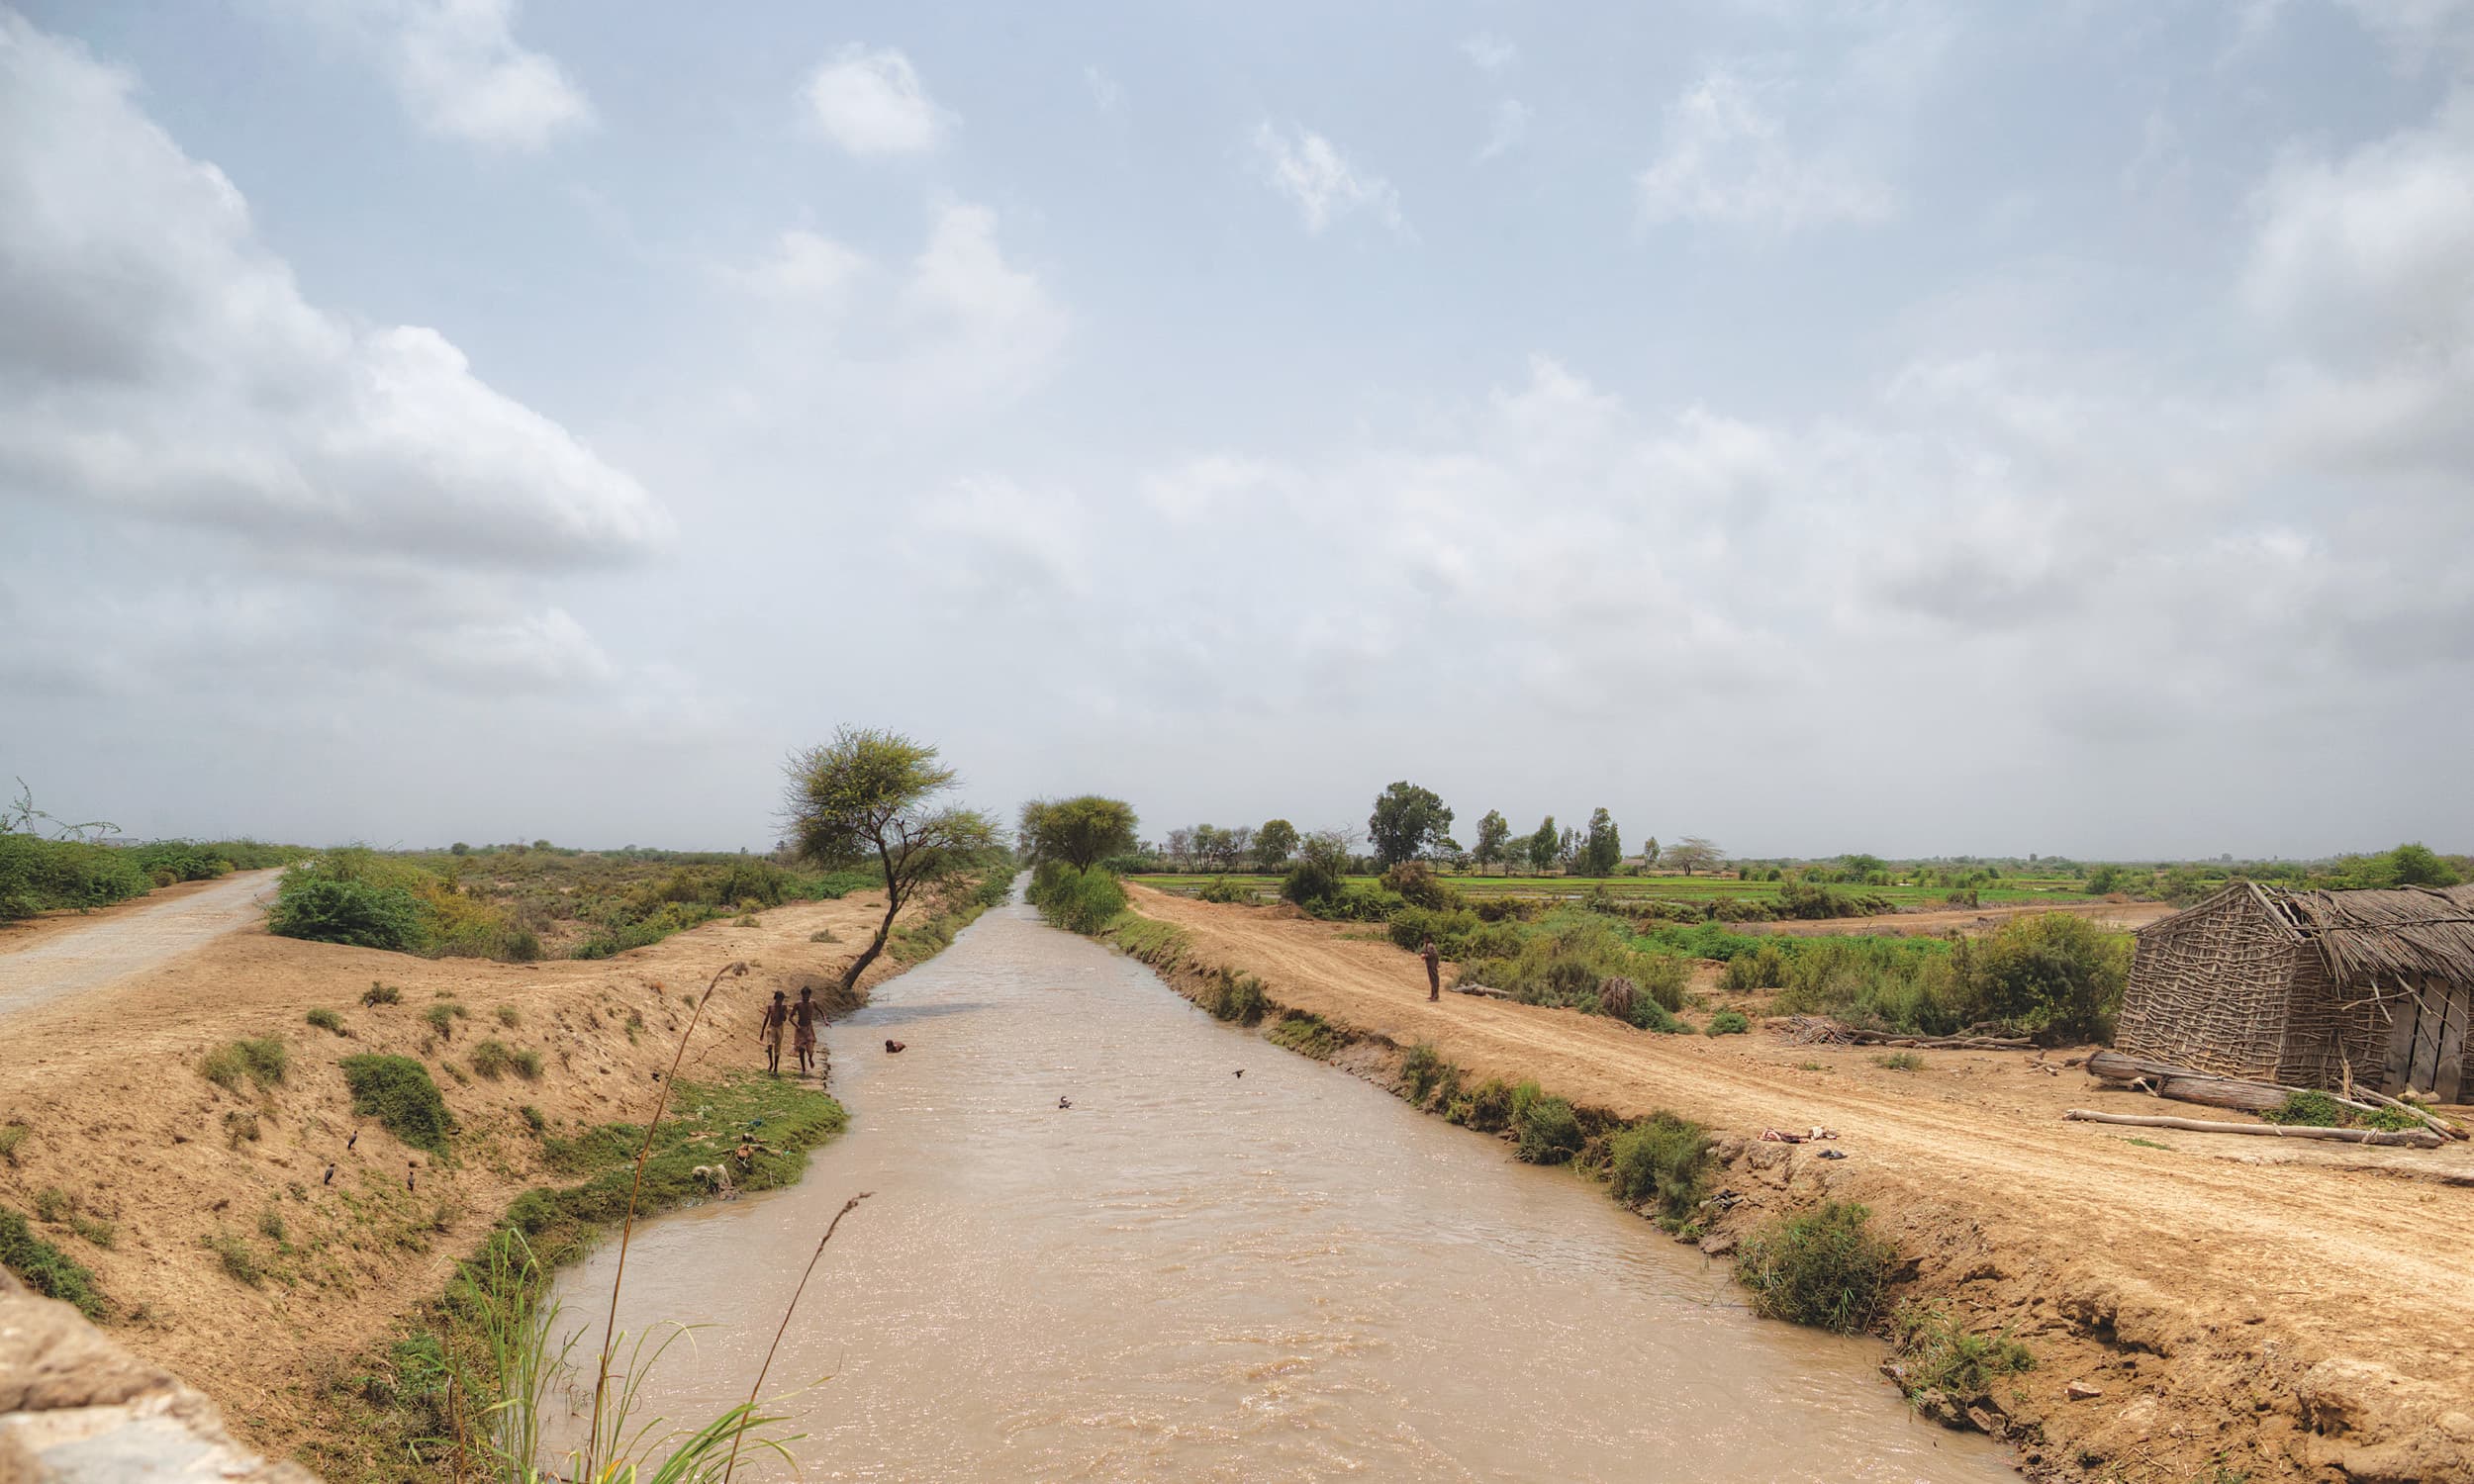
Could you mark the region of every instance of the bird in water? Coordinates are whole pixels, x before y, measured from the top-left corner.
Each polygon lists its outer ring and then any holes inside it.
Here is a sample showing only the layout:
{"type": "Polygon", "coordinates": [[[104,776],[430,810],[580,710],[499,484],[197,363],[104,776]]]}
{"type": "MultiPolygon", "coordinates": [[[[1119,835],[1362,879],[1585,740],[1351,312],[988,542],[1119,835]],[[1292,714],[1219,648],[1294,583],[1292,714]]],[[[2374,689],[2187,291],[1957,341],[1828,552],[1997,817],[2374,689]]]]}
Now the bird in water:
{"type": "Polygon", "coordinates": [[[1070,1097],[1061,1095],[1058,1101],[1058,1106],[1060,1110],[1069,1109],[1073,1106],[1070,1097]]]}

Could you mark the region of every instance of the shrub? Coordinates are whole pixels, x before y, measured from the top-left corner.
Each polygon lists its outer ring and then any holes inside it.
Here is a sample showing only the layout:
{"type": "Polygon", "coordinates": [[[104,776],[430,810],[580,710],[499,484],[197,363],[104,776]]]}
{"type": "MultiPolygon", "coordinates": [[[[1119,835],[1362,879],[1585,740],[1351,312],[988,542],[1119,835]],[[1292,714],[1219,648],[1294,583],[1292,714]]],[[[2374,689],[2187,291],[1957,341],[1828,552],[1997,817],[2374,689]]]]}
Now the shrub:
{"type": "Polygon", "coordinates": [[[1705,1034],[1711,1037],[1749,1033],[1750,1023],[1747,1017],[1740,1012],[1731,1009],[1720,1011],[1713,1015],[1706,1028],[1705,1034]]]}
{"type": "Polygon", "coordinates": [[[1048,922],[1062,929],[1084,935],[1096,935],[1127,908],[1127,898],[1117,878],[1102,868],[1078,869],[1053,859],[1039,865],[1026,896],[1048,922]]]}
{"type": "Polygon", "coordinates": [[[521,1017],[519,1012],[514,1006],[503,1004],[495,1008],[495,1017],[502,1026],[512,1029],[520,1024],[521,1017]]]}
{"type": "Polygon", "coordinates": [[[339,1037],[348,1036],[348,1031],[335,1011],[323,1008],[314,1008],[307,1012],[305,1020],[312,1027],[328,1031],[339,1037]]]}
{"type": "Polygon", "coordinates": [[[1711,1144],[1702,1126],[1666,1113],[1656,1113],[1615,1133],[1608,1143],[1610,1193],[1620,1202],[1634,1207],[1655,1199],[1661,1214],[1673,1221],[1686,1220],[1703,1197],[1711,1144]]]}
{"type": "Polygon", "coordinates": [[[1269,1010],[1269,1002],[1260,978],[1221,968],[1213,971],[1201,998],[1202,1006],[1216,1018],[1249,1026],[1257,1025],[1269,1010]]]}
{"type": "Polygon", "coordinates": [[[527,1048],[515,1050],[511,1056],[511,1065],[519,1076],[527,1081],[538,1080],[542,1066],[540,1054],[536,1051],[527,1048]]]}
{"type": "Polygon", "coordinates": [[[1634,990],[1629,1018],[1636,1025],[1663,1026],[1657,1011],[1671,1011],[1681,1005],[1686,974],[1682,961],[1668,955],[1643,952],[1633,947],[1620,927],[1599,914],[1561,908],[1531,927],[1510,929],[1515,942],[1510,952],[1464,962],[1463,979],[1498,987],[1524,1003],[1566,1006],[1591,1013],[1605,1012],[1600,990],[1607,979],[1620,976],[1631,981],[1634,990]]]}
{"type": "Polygon", "coordinates": [[[1988,1337],[1971,1334],[1957,1325],[1940,1305],[1903,1303],[1891,1317],[1900,1355],[1910,1363],[1902,1368],[1901,1386],[1911,1397],[1933,1389],[1963,1400],[1985,1395],[1995,1379],[2033,1369],[2036,1361],[2028,1347],[2003,1334],[1988,1337]]]}
{"type": "Polygon", "coordinates": [[[1349,862],[1345,843],[1329,835],[1318,834],[1307,837],[1300,847],[1296,862],[1284,879],[1281,888],[1283,898],[1311,912],[1338,896],[1344,888],[1349,862]]]}
{"type": "Polygon", "coordinates": [[[2342,1127],[2347,1123],[2349,1111],[2329,1094],[2315,1090],[2290,1092],[2279,1107],[2261,1112],[2260,1117],[2269,1123],[2286,1126],[2342,1127]]]}
{"type": "Polygon", "coordinates": [[[255,1111],[230,1110],[223,1115],[223,1123],[229,1147],[237,1152],[244,1142],[257,1142],[262,1136],[260,1121],[255,1111]]]}
{"type": "Polygon", "coordinates": [[[373,1054],[348,1057],[340,1062],[356,1114],[373,1117],[404,1144],[435,1154],[444,1152],[446,1139],[456,1126],[428,1072],[421,1063],[409,1057],[373,1054]]]}
{"type": "Polygon", "coordinates": [[[6,1268],[38,1293],[69,1303],[92,1320],[101,1321],[106,1317],[106,1306],[90,1271],[44,1239],[35,1234],[23,1214],[0,1207],[0,1267],[6,1268]]]}
{"type": "Polygon", "coordinates": [[[441,1039],[451,1040],[453,1021],[459,1018],[468,1018],[468,1010],[458,1002],[450,1000],[432,1004],[424,1013],[424,1019],[441,1039]]]}
{"type": "Polygon", "coordinates": [[[809,935],[809,942],[819,944],[832,944],[841,941],[838,934],[830,928],[822,928],[809,935]]]}
{"type": "Polygon", "coordinates": [[[1404,1057],[1401,1074],[1401,1084],[1406,1097],[1414,1106],[1423,1107],[1444,1080],[1448,1066],[1431,1043],[1420,1042],[1412,1046],[1404,1057]]]}
{"type": "Polygon", "coordinates": [[[1480,1132],[1491,1133],[1499,1132],[1509,1126],[1514,1088],[1499,1078],[1489,1078],[1474,1086],[1457,1092],[1445,1102],[1444,1115],[1447,1121],[1480,1132]]]}
{"type": "Polygon", "coordinates": [[[1727,990],[1742,991],[1782,987],[1786,984],[1787,963],[1785,954],[1774,944],[1765,944],[1753,953],[1741,954],[1727,960],[1720,983],[1727,990]]]}
{"type": "Polygon", "coordinates": [[[1462,895],[1459,890],[1440,879],[1430,865],[1422,861],[1405,861],[1390,867],[1380,879],[1380,888],[1396,895],[1409,905],[1433,911],[1447,911],[1463,906],[1462,895]]]}
{"type": "Polygon", "coordinates": [[[534,1105],[527,1104],[522,1106],[519,1111],[533,1134],[539,1136],[545,1133],[547,1125],[544,1117],[534,1105]]]}
{"type": "Polygon", "coordinates": [[[109,1249],[113,1247],[116,1239],[116,1227],[112,1222],[78,1213],[70,1213],[67,1223],[78,1236],[98,1248],[109,1249]]]}
{"type": "Polygon", "coordinates": [[[38,1219],[48,1224],[58,1224],[74,1204],[66,1193],[55,1186],[46,1186],[37,1192],[35,1199],[35,1211],[38,1219]]]}
{"type": "Polygon", "coordinates": [[[360,996],[363,1007],[371,1007],[399,1003],[402,991],[397,987],[374,980],[369,988],[360,996]]]}
{"type": "Polygon", "coordinates": [[[1488,929],[1476,912],[1464,908],[1437,910],[1412,905],[1400,908],[1389,920],[1388,935],[1394,946],[1416,953],[1428,937],[1432,937],[1442,957],[1461,961],[1489,952],[1504,953],[1516,951],[1518,940],[1517,928],[1488,929]]]}
{"type": "Polygon", "coordinates": [[[288,871],[267,918],[268,931],[280,936],[401,952],[413,950],[422,942],[422,915],[419,900],[406,888],[305,874],[311,869],[306,864],[288,871]]]}
{"type": "Polygon", "coordinates": [[[1975,988],[1985,1011],[2029,1035],[2049,1043],[2109,1039],[2119,1011],[2132,956],[2130,935],[2105,930],[2084,918],[2063,913],[2041,913],[2008,921],[1975,951],[1973,958],[1975,988]]]}
{"type": "Polygon", "coordinates": [[[1251,903],[1257,899],[1252,889],[1241,886],[1229,877],[1223,875],[1214,877],[1200,887],[1196,894],[1199,901],[1217,904],[1236,904],[1251,903]]]}
{"type": "Polygon", "coordinates": [[[473,1048],[469,1060],[473,1072],[486,1079],[495,1080],[505,1074],[513,1066],[513,1056],[505,1045],[493,1039],[486,1039],[473,1048]]]}
{"type": "Polygon", "coordinates": [[[1573,1109],[1567,1100],[1543,1094],[1535,1082],[1524,1082],[1514,1089],[1510,1123],[1517,1140],[1516,1151],[1518,1159],[1531,1163],[1554,1164],[1566,1162],[1578,1154],[1585,1142],[1573,1109]]]}
{"type": "Polygon", "coordinates": [[[1875,1065],[1886,1069],[1901,1071],[1914,1071],[1922,1069],[1926,1064],[1924,1058],[1912,1051],[1900,1051],[1879,1055],[1871,1058],[1875,1065]]]}
{"type": "Polygon", "coordinates": [[[234,1045],[228,1044],[209,1051],[198,1061],[197,1069],[204,1078],[235,1094],[238,1094],[245,1071],[245,1067],[234,1045]]]}
{"type": "Polygon", "coordinates": [[[1807,1213],[1779,1218],[1753,1234],[1739,1249],[1736,1267],[1737,1280],[1750,1291],[1755,1313],[1843,1334],[1857,1334],[1869,1327],[1879,1314],[1897,1257],[1892,1247],[1868,1231],[1869,1209],[1860,1204],[1833,1202],[1807,1213]]]}
{"type": "Polygon", "coordinates": [[[30,1131],[28,1126],[21,1122],[0,1123],[0,1160],[5,1160],[12,1168],[18,1165],[18,1153],[30,1131]]]}
{"type": "Polygon", "coordinates": [[[279,1209],[271,1205],[262,1211],[259,1221],[259,1229],[262,1235],[280,1244],[288,1241],[288,1229],[279,1209]]]}

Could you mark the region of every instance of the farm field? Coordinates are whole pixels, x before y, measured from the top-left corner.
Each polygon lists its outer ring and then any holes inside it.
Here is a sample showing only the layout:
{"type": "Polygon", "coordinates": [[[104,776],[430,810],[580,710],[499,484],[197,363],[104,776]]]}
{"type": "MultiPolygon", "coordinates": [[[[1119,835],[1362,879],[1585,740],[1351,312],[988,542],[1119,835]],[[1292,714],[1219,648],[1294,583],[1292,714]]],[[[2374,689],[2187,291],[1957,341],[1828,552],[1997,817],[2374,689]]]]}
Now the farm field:
{"type": "MultiPolygon", "coordinates": [[[[1704,902],[1722,898],[1771,899],[1778,894],[1779,882],[1741,880],[1734,877],[1664,875],[1604,877],[1452,875],[1443,879],[1471,898],[1514,896],[1576,899],[1602,892],[1614,897],[1704,902]]],[[[1981,904],[2052,903],[2085,898],[2083,881],[2068,878],[2011,878],[1976,889],[1981,904]]],[[[1219,880],[1268,897],[1278,895],[1282,877],[1270,874],[1164,873],[1128,875],[1128,881],[1183,895],[1192,896],[1208,883],[1219,880]]],[[[1886,898],[1905,910],[1947,907],[1951,888],[1939,885],[1849,885],[1839,889],[1886,898]]],[[[1368,876],[1350,879],[1374,885],[1378,878],[1368,876]]]]}

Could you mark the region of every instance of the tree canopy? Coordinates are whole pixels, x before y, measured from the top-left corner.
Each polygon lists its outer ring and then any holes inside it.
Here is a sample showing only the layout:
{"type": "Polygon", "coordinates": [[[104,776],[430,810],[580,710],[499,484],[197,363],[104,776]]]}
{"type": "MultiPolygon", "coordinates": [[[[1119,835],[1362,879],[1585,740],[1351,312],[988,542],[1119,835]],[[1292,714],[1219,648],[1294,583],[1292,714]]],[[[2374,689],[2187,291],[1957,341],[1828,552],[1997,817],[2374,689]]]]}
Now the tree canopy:
{"type": "Polygon", "coordinates": [[[1716,844],[1702,837],[1690,836],[1665,850],[1665,858],[1669,864],[1680,867],[1688,877],[1698,871],[1714,870],[1725,862],[1727,856],[1716,844]]]}
{"type": "Polygon", "coordinates": [[[1299,835],[1292,823],[1284,818],[1275,818],[1265,822],[1257,831],[1254,840],[1254,852],[1258,868],[1266,872],[1277,871],[1285,867],[1298,846],[1299,835]]]}
{"type": "Polygon", "coordinates": [[[1021,807],[1017,840],[1028,865],[1054,859],[1086,871],[1103,860],[1134,851],[1138,819],[1130,803],[1091,793],[1061,800],[1032,800],[1021,807]]]}
{"type": "Polygon", "coordinates": [[[1449,836],[1454,813],[1434,791],[1402,781],[1393,783],[1378,795],[1369,822],[1369,834],[1379,863],[1385,868],[1439,850],[1449,836]]]}
{"type": "Polygon", "coordinates": [[[874,866],[884,874],[888,907],[870,945],[845,968],[843,986],[851,989],[867,967],[882,954],[897,915],[918,890],[994,864],[999,835],[996,823],[982,812],[935,802],[958,784],[957,773],[938,764],[938,749],[896,732],[842,727],[831,742],[798,752],[788,759],[784,813],[791,844],[801,857],[834,870],[874,866]]]}
{"type": "Polygon", "coordinates": [[[1619,831],[1607,808],[1599,807],[1590,816],[1582,849],[1582,859],[1586,876],[1600,878],[1611,875],[1623,857],[1619,831]]]}
{"type": "Polygon", "coordinates": [[[1472,856],[1481,869],[1488,865],[1505,859],[1510,832],[1508,823],[1500,811],[1490,809],[1480,820],[1472,856]]]}
{"type": "Polygon", "coordinates": [[[1526,840],[1526,853],[1529,863],[1536,872],[1543,873],[1554,865],[1560,849],[1561,840],[1554,817],[1550,813],[1526,840]]]}

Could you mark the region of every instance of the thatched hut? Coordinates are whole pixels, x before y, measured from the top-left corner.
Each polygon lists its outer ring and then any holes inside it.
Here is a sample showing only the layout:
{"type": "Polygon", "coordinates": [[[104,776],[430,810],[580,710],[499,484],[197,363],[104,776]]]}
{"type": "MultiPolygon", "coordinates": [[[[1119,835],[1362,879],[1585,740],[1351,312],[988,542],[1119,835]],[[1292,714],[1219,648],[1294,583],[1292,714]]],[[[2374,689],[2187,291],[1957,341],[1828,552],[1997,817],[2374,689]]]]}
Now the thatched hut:
{"type": "Polygon", "coordinates": [[[2452,1102],[2474,1095],[2474,887],[2305,891],[2237,881],[2193,907],[2141,929],[2115,1044],[2125,1053],[2208,1071],[2298,1086],[2335,1088],[2347,1079],[2392,1094],[2410,1088],[2452,1102]]]}

